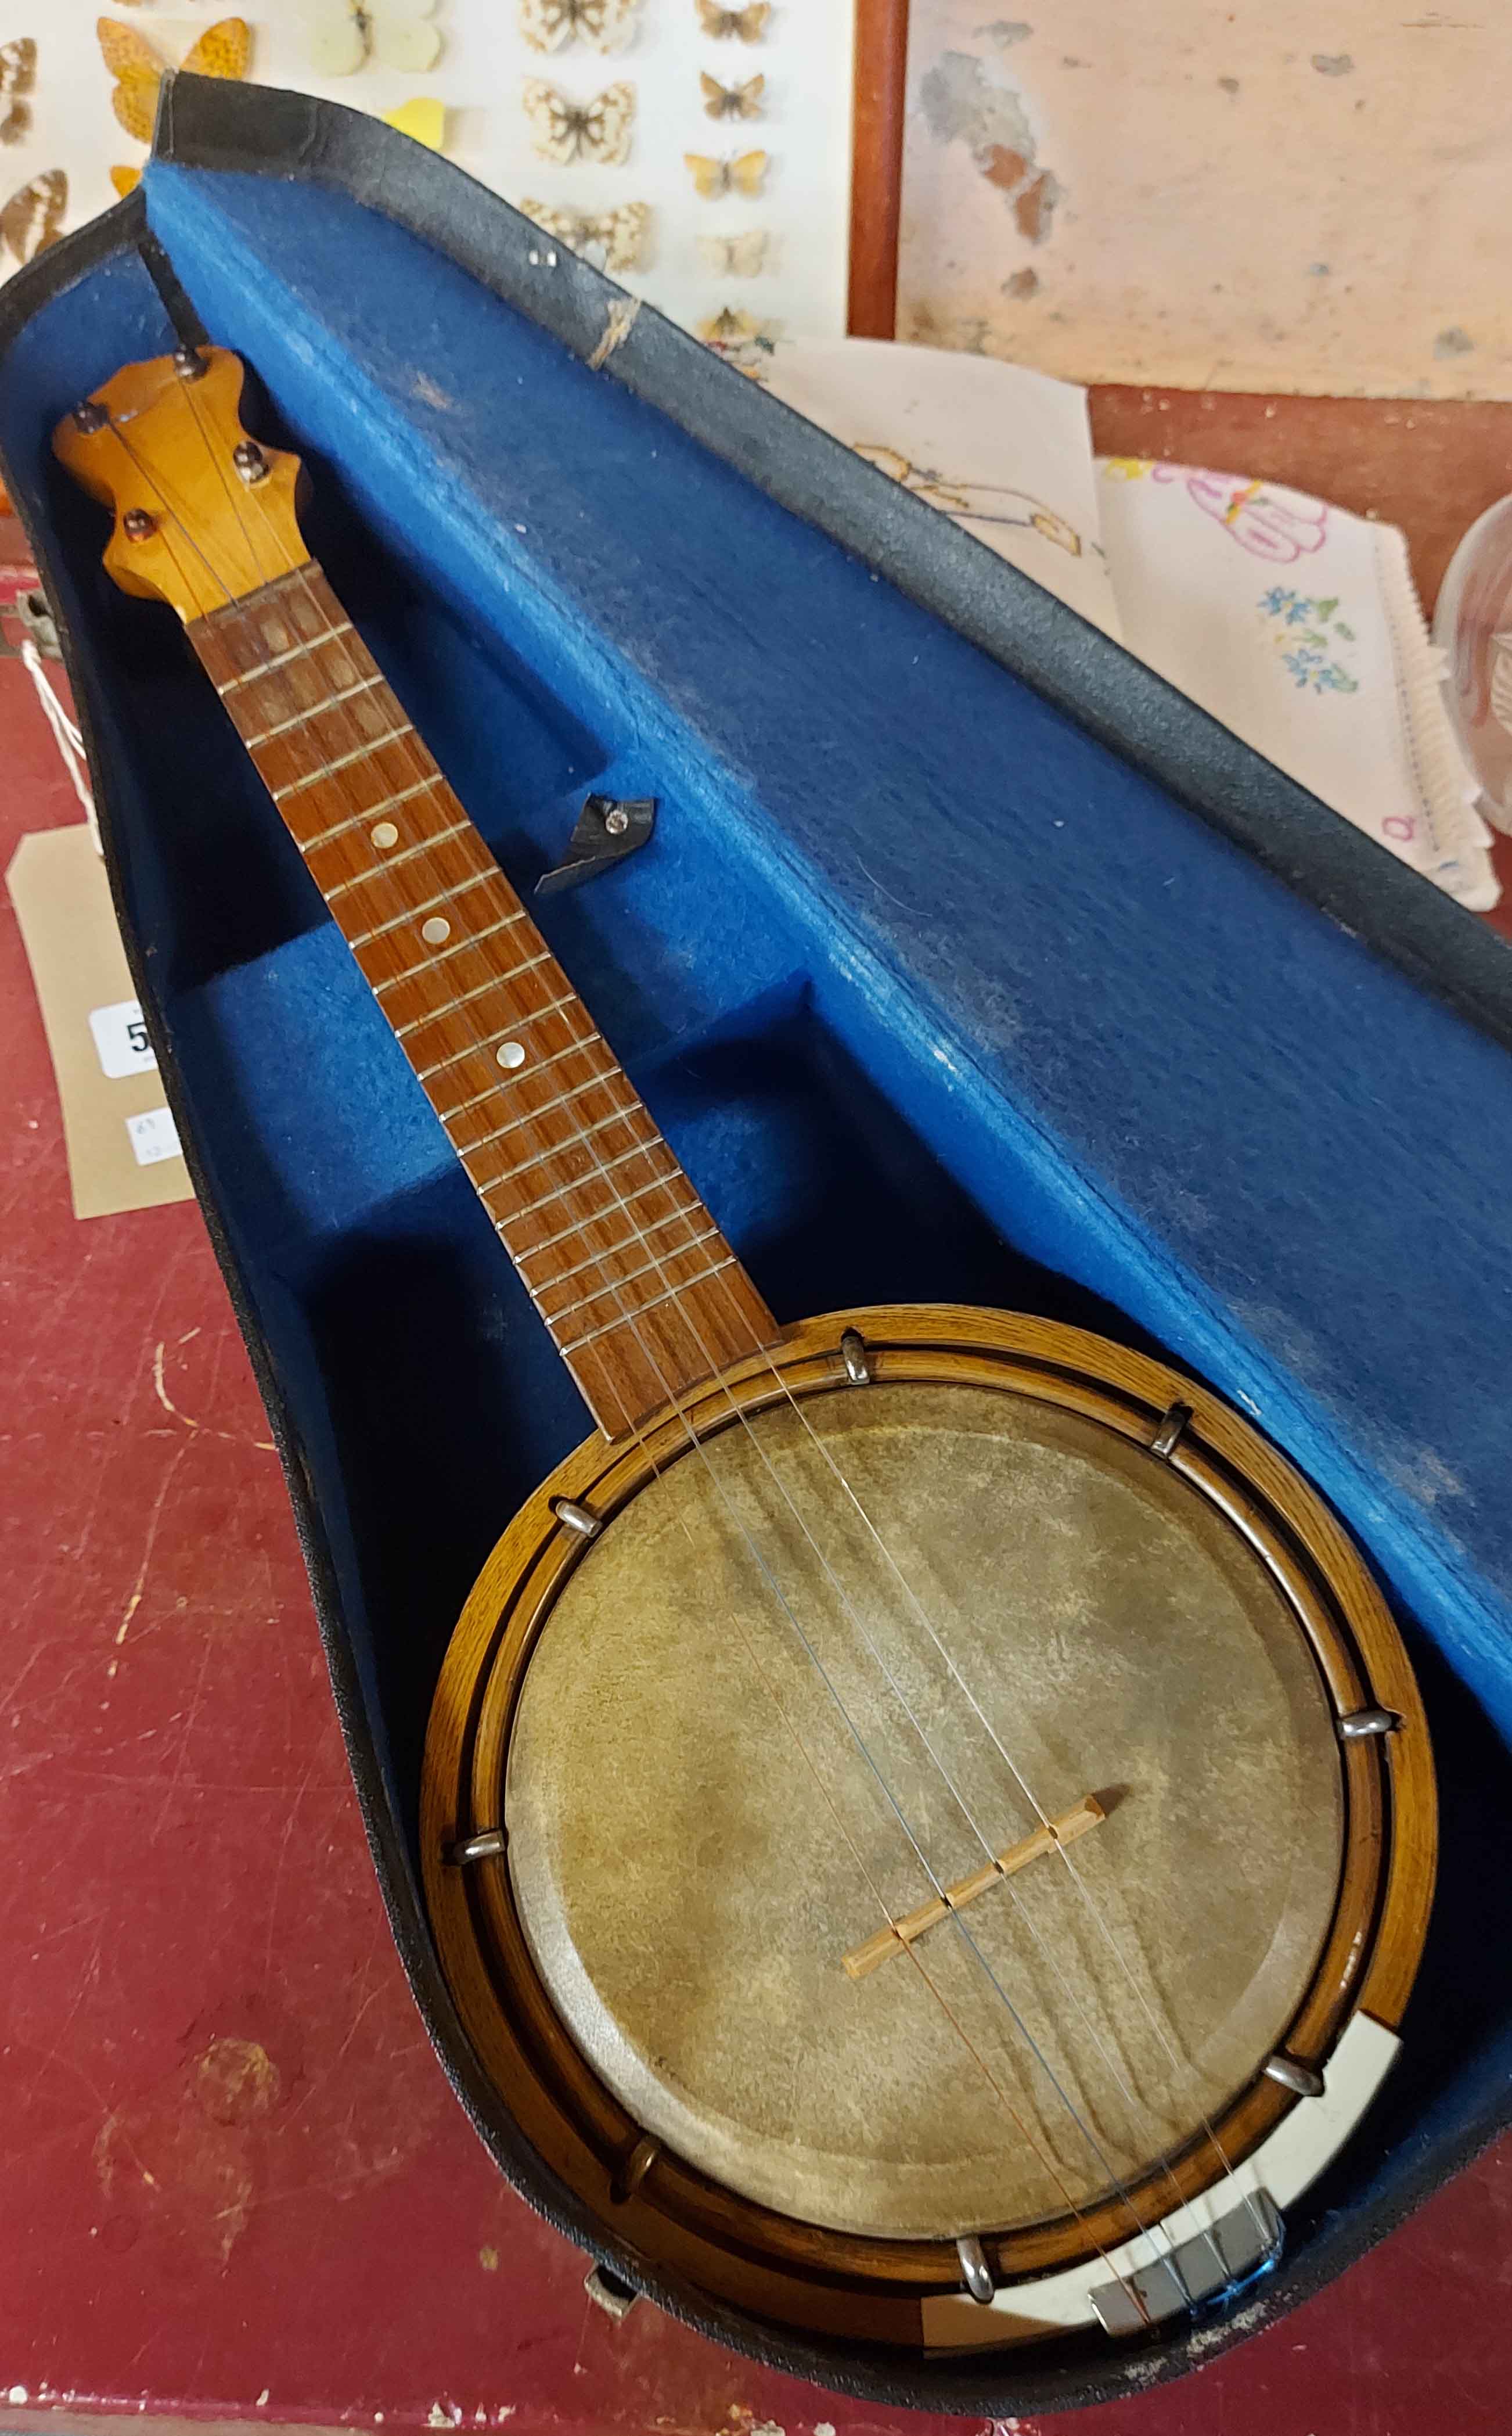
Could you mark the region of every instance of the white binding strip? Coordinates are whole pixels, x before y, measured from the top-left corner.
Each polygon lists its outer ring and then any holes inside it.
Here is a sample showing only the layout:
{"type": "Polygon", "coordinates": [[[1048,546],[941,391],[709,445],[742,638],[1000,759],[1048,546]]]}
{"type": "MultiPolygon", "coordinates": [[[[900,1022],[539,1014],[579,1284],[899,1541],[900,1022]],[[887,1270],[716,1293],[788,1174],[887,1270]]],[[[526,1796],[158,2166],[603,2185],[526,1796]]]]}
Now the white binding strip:
{"type": "Polygon", "coordinates": [[[328,779],[355,763],[374,754],[392,741],[415,733],[412,723],[406,721],[393,730],[374,739],[348,754],[293,780],[284,787],[269,790],[274,801],[281,804],[288,795],[328,779]]]}
{"type": "Polygon", "coordinates": [[[1000,2287],[990,2304],[979,2304],[964,2292],[926,2297],[921,2304],[922,2334],[928,2348],[983,2347],[1022,2339],[1026,2323],[1053,2329],[1097,2323],[1090,2294],[1101,2288],[1163,2265],[1173,2248],[1208,2234],[1253,2192],[1262,2192],[1282,2211],[1316,2179],[1352,2133],[1395,2060],[1401,2044],[1396,2035],[1364,2012],[1355,2012],[1324,2069],[1325,2091],[1319,2098],[1298,2098],[1273,2132],[1248,2157],[1207,2191],[1118,2247],[1075,2267],[1000,2287]]]}
{"type": "Polygon", "coordinates": [[[318,649],[324,643],[353,631],[350,621],[343,620],[312,640],[302,642],[262,662],[256,668],[241,673],[216,689],[222,700],[230,693],[299,657],[318,649]]]}
{"type": "Polygon", "coordinates": [[[259,734],[242,739],[246,750],[252,751],[320,716],[326,711],[348,702],[385,681],[380,671],[372,675],[284,720],[259,734]]]}
{"type": "Polygon", "coordinates": [[[328,903],[350,889],[380,878],[443,843],[471,829],[473,825],[465,820],[451,824],[399,854],[386,856],[370,870],[346,879],[322,891],[328,903]]]}

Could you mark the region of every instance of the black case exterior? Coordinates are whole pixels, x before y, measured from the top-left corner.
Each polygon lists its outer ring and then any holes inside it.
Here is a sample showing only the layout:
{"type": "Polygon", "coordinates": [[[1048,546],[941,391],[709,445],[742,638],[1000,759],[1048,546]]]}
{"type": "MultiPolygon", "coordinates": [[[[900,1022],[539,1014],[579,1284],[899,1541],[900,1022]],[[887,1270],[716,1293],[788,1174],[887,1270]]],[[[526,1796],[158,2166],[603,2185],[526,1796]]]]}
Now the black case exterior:
{"type": "MultiPolygon", "coordinates": [[[[1159,680],[918,499],[744,381],[680,330],[645,310],[634,350],[618,350],[604,369],[797,515],[820,528],[1162,785],[1310,901],[1495,1040],[1512,1046],[1512,963],[1495,935],[1392,860],[1159,680]]],[[[1142,2351],[1057,2341],[1029,2351],[940,2356],[915,2361],[781,2334],[656,2275],[585,2216],[522,2137],[477,2065],[437,1964],[399,1827],[374,1751],[327,1529],[306,1460],[197,1144],[147,947],[124,918],[127,950],[191,1172],[278,1442],[370,1846],[401,1956],[440,2058],[479,2135],[510,2181],[556,2226],[676,2317],[766,2364],[875,2403],[988,2416],[1055,2411],[1126,2396],[1204,2361],[1311,2296],[1388,2233],[1512,2120],[1512,2091],[1420,2144],[1382,2205],[1325,2217],[1305,2247],[1245,2297],[1239,2318],[1166,2327],[1142,2351]]],[[[168,164],[330,185],[404,225],[585,359],[600,338],[612,286],[582,263],[547,287],[530,278],[525,257],[540,235],[497,199],[373,118],[297,95],[182,77],[166,81],[155,153],[168,164]]],[[[0,292],[0,355],[61,287],[147,235],[147,206],[139,193],[55,248],[0,292]]],[[[127,915],[112,777],[95,744],[109,678],[78,647],[61,621],[118,911],[127,915]]],[[[61,591],[50,534],[32,524],[40,568],[55,599],[61,591]]]]}

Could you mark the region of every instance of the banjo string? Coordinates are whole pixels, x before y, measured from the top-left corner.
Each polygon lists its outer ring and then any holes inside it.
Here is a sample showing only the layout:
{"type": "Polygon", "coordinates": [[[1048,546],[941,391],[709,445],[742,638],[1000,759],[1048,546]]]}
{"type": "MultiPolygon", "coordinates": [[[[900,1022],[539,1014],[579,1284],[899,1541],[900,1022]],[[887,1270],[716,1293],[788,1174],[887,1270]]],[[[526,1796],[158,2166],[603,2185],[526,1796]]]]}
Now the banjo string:
{"type": "MultiPolygon", "coordinates": [[[[829,1578],[850,1615],[860,1635],[903,1709],[913,1730],[923,1744],[932,1764],[943,1780],[983,1853],[990,1858],[992,1849],[981,1827],[935,1750],[912,1709],[875,1644],[865,1632],[850,1600],[791,1499],[778,1481],[778,1488],[819,1561],[829,1578]]],[[[1045,1958],[1063,1991],[1081,2018],[1089,2038],[1124,2099],[1137,2114],[1151,2110],[1147,2101],[1143,2107],[1129,2087],[1092,2020],[1087,2008],[1081,2001],[1070,1987],[1061,1967],[1017,1890],[1010,1885],[1009,1889],[1017,1912],[1023,1920],[1038,1950],[1045,1958]]],[[[768,1356],[768,1365],[783,1392],[797,1412],[807,1433],[830,1464],[830,1468],[837,1470],[837,1477],[842,1477],[842,1484],[851,1497],[868,1529],[883,1552],[907,1592],[908,1587],[902,1575],[871,1521],[865,1514],[848,1483],[839,1473],[822,1442],[818,1437],[776,1366],[768,1356]]],[[[657,1272],[669,1286],[671,1282],[665,1265],[665,1261],[676,1257],[675,1245],[664,1255],[658,1255],[653,1251],[646,1234],[614,1184],[610,1182],[610,1191],[614,1195],[616,1204],[628,1219],[635,1240],[643,1250],[650,1254],[657,1272]]],[[[670,1298],[671,1308],[683,1320],[697,1343],[701,1356],[711,1376],[717,1374],[710,1349],[688,1312],[684,1307],[678,1292],[674,1289],[670,1298]]],[[[224,468],[219,467],[220,476],[234,509],[237,513],[256,564],[261,565],[256,553],[255,542],[248,531],[244,519],[240,517],[240,503],[226,476],[224,468]]],[[[900,1823],[904,1825],[913,1848],[925,1869],[935,1893],[943,1899],[943,1888],[932,1871],[923,1852],[899,1814],[900,1823]]],[[[1008,1998],[1006,1992],[999,1987],[999,1992],[1019,2025],[1022,2033],[1029,2042],[1048,2073],[1050,2068],[1042,2054],[1037,2042],[1034,2040],[1008,1998]]],[[[588,1148],[590,1157],[600,1178],[609,1182],[605,1170],[593,1146],[585,1142],[580,1128],[576,1142],[568,1147],[581,1145],[588,1148]]],[[[758,1454],[775,1482],[777,1477],[766,1456],[765,1452],[755,1439],[743,1416],[739,1416],[747,1435],[756,1446],[758,1454]]],[[[737,1315],[738,1321],[741,1318],[736,1300],[722,1273],[717,1273],[721,1290],[725,1295],[737,1315]]],[[[306,568],[297,570],[304,589],[312,607],[317,607],[306,568]]],[[[463,1020],[480,1048],[489,1045],[478,1033],[470,1015],[463,1020]]],[[[644,1355],[651,1361],[650,1351],[646,1345],[639,1330],[633,1327],[633,1332],[644,1355]]],[[[265,504],[254,489],[248,496],[266,518],[267,513],[265,504]]],[[[629,1319],[632,1315],[627,1311],[622,1298],[617,1289],[615,1297],[623,1316],[629,1319]]],[[[352,727],[356,740],[362,741],[352,714],[348,711],[345,715],[352,727]]],[[[666,1389],[667,1383],[658,1365],[652,1361],[659,1383],[666,1389]]],[[[931,1638],[935,1639],[958,1680],[960,1675],[931,1630],[931,1638]]],[[[1179,2199],[1180,2195],[1170,2167],[1167,2164],[1164,2168],[1179,2199]]],[[[985,1960],[981,1956],[975,1939],[968,1939],[969,1942],[986,1969],[985,1960]]],[[[1074,2116],[1076,2110],[1064,2091],[1059,2092],[1074,2116]]],[[[601,1257],[597,1264],[600,1276],[607,1279],[607,1271],[603,1268],[601,1257]]],[[[1232,2171],[1220,2149],[1219,2153],[1220,2163],[1225,2166],[1225,2170],[1232,2171]]],[[[679,1414],[691,1439],[694,1436],[686,1422],[686,1416],[679,1414]]],[[[190,398],[198,419],[198,402],[190,392],[190,398]]],[[[350,653],[346,652],[349,670],[355,669],[356,664],[350,659],[350,653]]],[[[691,1225],[694,1221],[689,1217],[682,1219],[681,1224],[691,1225]]],[[[989,1971],[988,1975],[998,1986],[996,1976],[989,1971]]],[[[1102,2158],[1100,2150],[1100,2161],[1106,2166],[1107,2161],[1102,2158]]],[[[878,1771],[878,1783],[882,1783],[879,1770],[878,1771]]],[[[622,1401],[616,1397],[620,1402],[622,1413],[624,1408],[622,1401]]],[[[889,1917],[883,1905],[884,1918],[889,1917]]],[[[1056,2078],[1051,2072],[1051,2076],[1053,2081],[1056,2078]]],[[[963,1682],[963,1690],[967,1689],[963,1682]]]]}
{"type": "MultiPolygon", "coordinates": [[[[1059,2170],[1004,2089],[912,1942],[904,1948],[926,1990],[999,2102],[1060,2194],[1069,2214],[1143,2322],[1150,2323],[1149,2308],[1137,2285],[1117,2264],[1104,2244],[1099,2240],[1059,2170]]],[[[884,1922],[891,1919],[885,1896],[838,1807],[819,1764],[812,1755],[758,1652],[733,1601],[728,1612],[749,1662],[762,1684],[884,1922]]],[[[696,1563],[702,1555],[686,1514],[679,1508],[679,1522],[696,1563]]],[[[653,1474],[659,1480],[664,1476],[649,1446],[634,1424],[630,1426],[653,1474]]]]}
{"type": "MultiPolygon", "coordinates": [[[[943,1899],[943,1888],[935,1877],[927,1857],[920,1847],[899,1807],[885,1782],[871,1754],[867,1749],[863,1740],[859,1734],[848,1714],[835,1693],[834,1688],[825,1669],[819,1663],[816,1653],[814,1652],[807,1635],[803,1634],[802,1627],[798,1626],[797,1620],[775,1580],[771,1575],[770,1570],[766,1565],[755,1541],[744,1526],[737,1523],[752,1554],[756,1558],[762,1571],[767,1576],[769,1585],[789,1615],[791,1621],[811,1659],[818,1668],[831,1693],[831,1696],[836,1698],[837,1705],[840,1709],[847,1726],[857,1743],[858,1748],[866,1763],[876,1777],[878,1784],[890,1805],[894,1810],[898,1818],[899,1823],[912,1847],[918,1858],[937,1895],[943,1899]]],[[[1106,2159],[1103,2158],[1100,2148],[1089,2129],[1083,2121],[1081,2115],[1068,2094],[1061,2085],[1057,2078],[1044,2057],[1041,2049],[1025,2024],[1004,1990],[990,1968],[982,1953],[977,1941],[965,1927],[965,1923],[956,1919],[954,1923],[963,1935],[966,1942],[976,1956],[1002,2001],[1007,2008],[1021,2034],[1051,2081],[1063,2102],[1067,2108],[1078,2129],[1093,2147],[1094,2152],[1099,2158],[1099,2162],[1103,2164],[1104,2170],[1108,2171],[1112,2180],[1120,2190],[1130,2211],[1134,2216],[1137,2222],[1140,2222],[1140,2229],[1148,2233],[1148,2229],[1143,2226],[1129,2196],[1116,2176],[1112,2175],[1111,2169],[1106,2159]]],[[[129,457],[148,478],[153,483],[153,487],[158,491],[159,496],[163,498],[165,505],[169,507],[169,513],[173,522],[179,525],[190,546],[196,552],[212,575],[212,579],[226,595],[228,605],[234,604],[234,597],[229,588],[205,558],[203,552],[199,549],[182,515],[170,504],[165,494],[165,486],[153,475],[148,472],[147,468],[141,464],[141,461],[136,453],[126,441],[119,429],[118,426],[113,426],[117,439],[129,457]]],[[[650,1252],[651,1248],[644,1231],[637,1223],[628,1206],[608,1175],[601,1161],[593,1146],[580,1131],[577,1143],[567,1145],[568,1148],[579,1146],[583,1147],[588,1153],[591,1164],[597,1168],[600,1176],[607,1183],[617,1204],[629,1221],[633,1232],[635,1238],[644,1249],[650,1252]]],[[[253,563],[258,566],[260,572],[264,572],[260,557],[256,549],[255,541],[247,525],[245,518],[241,513],[242,503],[236,493],[232,487],[223,468],[219,466],[219,461],[213,447],[210,451],[213,461],[217,462],[222,482],[227,492],[228,498],[245,537],[253,559],[253,563]]],[[[617,1286],[613,1280],[609,1280],[612,1290],[615,1294],[615,1297],[629,1323],[635,1337],[651,1366],[654,1370],[665,1389],[667,1383],[661,1373],[659,1365],[655,1361],[645,1342],[639,1330],[634,1325],[634,1313],[626,1310],[617,1286]]],[[[705,1363],[709,1363],[708,1349],[704,1344],[695,1325],[691,1320],[691,1316],[684,1308],[681,1301],[679,1290],[674,1287],[670,1298],[672,1308],[689,1329],[699,1345],[705,1363]]],[[[818,1548],[797,1510],[792,1505],[792,1501],[786,1497],[786,1490],[780,1491],[784,1496],[805,1534],[824,1568],[830,1575],[831,1580],[835,1582],[835,1587],[844,1601],[844,1593],[824,1557],[822,1553],[818,1548]]],[[[677,1402],[675,1397],[669,1396],[669,1400],[677,1411],[685,1431],[690,1442],[700,1454],[707,1469],[707,1458],[685,1413],[677,1402]]],[[[941,1995],[939,1991],[934,1988],[928,1973],[923,1970],[922,1964],[917,1957],[912,1957],[918,1966],[927,1985],[929,1985],[949,2018],[949,2009],[941,1995]]],[[[307,570],[304,567],[296,571],[300,574],[302,583],[312,606],[318,608],[313,592],[310,587],[307,570]]],[[[294,697],[292,687],[285,677],[283,681],[286,697],[288,701],[291,708],[298,712],[303,707],[294,697]]],[[[254,501],[257,508],[262,513],[266,522],[267,513],[265,504],[257,496],[254,490],[248,494],[249,501],[254,501]]],[[[662,1276],[666,1278],[667,1273],[661,1257],[652,1253],[652,1258],[654,1264],[662,1276]]],[[[198,400],[194,398],[192,390],[187,392],[197,424],[200,422],[198,411],[198,400]]],[[[930,1749],[930,1756],[939,1771],[946,1779],[947,1784],[950,1784],[948,1777],[930,1749]]],[[[359,743],[368,740],[362,738],[356,727],[355,719],[350,719],[352,714],[348,713],[356,739],[359,743]]],[[[961,1802],[959,1795],[955,1793],[955,1789],[952,1784],[950,1788],[955,1799],[965,1816],[970,1819],[970,1813],[966,1812],[965,1804],[961,1802]]],[[[318,715],[320,705],[309,705],[310,716],[318,715]]],[[[602,1255],[598,1262],[600,1272],[607,1278],[607,1273],[602,1266],[602,1255]]],[[[916,1730],[920,1731],[921,1737],[925,1740],[926,1748],[930,1749],[927,1738],[922,1736],[922,1729],[917,1728],[917,1721],[913,1720],[916,1730]]],[[[880,1905],[882,1909],[884,1918],[889,1917],[884,1903],[880,1905]]],[[[764,1463],[766,1461],[764,1450],[757,1449],[764,1463]]],[[[958,2035],[965,2036],[964,2032],[960,2030],[960,2026],[957,2024],[958,2035]]],[[[666,1258],[675,1258],[675,1251],[668,1254],[666,1258]]],[[[350,803],[353,799],[348,795],[344,795],[344,800],[350,803]]],[[[879,1891],[873,1886],[873,1892],[878,1894],[879,1900],[879,1891]]],[[[487,1045],[479,1038],[478,1046],[487,1045]]],[[[745,1424],[748,1436],[751,1435],[749,1431],[749,1425],[745,1424]]],[[[634,1435],[639,1439],[639,1433],[634,1431],[634,1435]]],[[[775,1373],[776,1366],[774,1364],[771,1366],[775,1373]]],[[[772,1467],[767,1463],[767,1470],[771,1470],[772,1467]]],[[[342,794],[343,791],[338,789],[339,794],[342,794]]],[[[719,1492],[721,1497],[721,1502],[725,1502],[722,1497],[722,1492],[719,1492]]],[[[845,1605],[849,1608],[849,1602],[845,1599],[845,1605]]],[[[970,1822],[975,1830],[975,1821],[970,1822]]],[[[980,1830],[976,1830],[980,1839],[980,1830]]],[[[779,1491],[782,1486],[778,1481],[779,1491]]],[[[591,1177],[584,1180],[595,1180],[591,1177]]],[[[791,1389],[787,1391],[791,1397],[791,1389]]],[[[965,2043],[970,2045],[969,2039],[965,2043]]],[[[787,1383],[780,1383],[785,1386],[787,1383]]],[[[810,1429],[810,1436],[814,1435],[810,1429]]],[[[777,1476],[773,1473],[773,1480],[777,1476]]],[[[893,1679],[889,1675],[889,1681],[893,1679]]],[[[911,1718],[912,1712],[909,1712],[911,1718]]],[[[202,432],[203,428],[201,424],[200,427],[202,432]]],[[[356,809],[361,809],[354,806],[356,809]]],[[[895,1692],[896,1688],[895,1683],[894,1687],[895,1692]]],[[[907,1705],[905,1700],[904,1704],[906,1709],[907,1705]]],[[[203,435],[208,439],[209,435],[203,435]]],[[[847,1842],[850,1840],[847,1835],[847,1842]]],[[[1190,2300],[1190,2294],[1186,2296],[1190,2300]]],[[[883,1672],[887,1671],[884,1666],[883,1672]]],[[[350,666],[356,663],[349,663],[350,666]]],[[[851,1849],[854,1851],[854,1844],[851,1849]]]]}
{"type": "MultiPolygon", "coordinates": [[[[840,1464],[803,1409],[803,1403],[765,1348],[763,1351],[773,1375],[806,1433],[852,1505],[921,1624],[1042,1827],[1051,1826],[1051,1815],[1000,1739],[902,1569],[840,1464]]],[[[1185,2068],[1130,1959],[1122,1951],[1082,1870],[1067,1846],[1052,1837],[1052,1848],[1067,1868],[1080,1900],[1126,1979],[1167,2060],[1179,2078],[1185,2068]]],[[[1084,2026],[1124,2098],[1136,2111],[1153,2114],[1152,2101],[1137,2099],[1105,2048],[1087,2010],[1075,1996],[1011,1878],[1003,1882],[1017,1912],[1080,2014],[1084,2026]]],[[[1239,2188],[1258,2229],[1269,2236],[1253,2192],[1241,2182],[1208,2112],[1198,2101],[1199,2130],[1228,2180],[1239,2188]]],[[[992,1849],[940,1762],[935,1762],[988,1859],[994,1858],[992,1849]]],[[[737,1314],[739,1309],[721,1274],[719,1280],[737,1314]]],[[[1169,2160],[1162,2166],[1173,2190],[1178,2188],[1169,2160]]],[[[1213,2232],[1206,2236],[1216,2256],[1221,2256],[1213,2232]]],[[[922,1740],[928,1740],[909,1711],[922,1740]]]]}

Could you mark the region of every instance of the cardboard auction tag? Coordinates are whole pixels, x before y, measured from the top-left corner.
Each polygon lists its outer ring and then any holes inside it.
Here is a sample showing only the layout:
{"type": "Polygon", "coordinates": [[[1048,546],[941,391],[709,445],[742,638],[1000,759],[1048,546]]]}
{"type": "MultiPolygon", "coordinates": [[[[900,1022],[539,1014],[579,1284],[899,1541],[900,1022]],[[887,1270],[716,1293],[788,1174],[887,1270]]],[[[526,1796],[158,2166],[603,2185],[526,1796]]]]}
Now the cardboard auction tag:
{"type": "Polygon", "coordinates": [[[33,977],[60,1096],[75,1213],[78,1219],[188,1199],[193,1192],[120,942],[104,866],[84,823],[24,836],[9,867],[8,883],[33,977]]]}

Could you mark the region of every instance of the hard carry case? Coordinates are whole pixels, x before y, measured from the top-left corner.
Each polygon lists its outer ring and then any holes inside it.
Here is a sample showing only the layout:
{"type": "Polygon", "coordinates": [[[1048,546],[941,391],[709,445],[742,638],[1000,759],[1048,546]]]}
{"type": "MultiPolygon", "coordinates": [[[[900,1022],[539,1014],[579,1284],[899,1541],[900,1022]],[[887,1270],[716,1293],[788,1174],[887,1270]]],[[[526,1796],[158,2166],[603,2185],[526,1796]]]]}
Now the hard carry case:
{"type": "Polygon", "coordinates": [[[1272,2320],[1361,2255],[1512,2116],[1512,961],[1500,942],[995,556],[563,249],[445,163],[371,118],[290,94],[178,78],[139,193],[44,254],[0,293],[0,451],[64,633],[126,945],[196,1183],[282,1451],[358,1794],[395,1936],[442,2062],[499,2167],[555,2222],[716,2340],[872,2400],[1001,2416],[1126,2394],[1272,2320]],[[515,884],[558,862],[587,788],[660,803],[655,839],[612,876],[541,902],[539,917],[676,1150],[779,1315],[890,1299],[978,1301],[1073,1319],[1190,1366],[1259,1422],[1335,1505],[1388,1586],[1429,1699],[1444,1804],[1439,1896],[1399,2062],[1358,2136],[1290,2219],[1282,2262],[1225,2322],[1173,2322],[1134,2354],[1084,2336],[1045,2351],[904,2360],[787,2338],[646,2271],[578,2214],[476,2068],[435,1962],[417,1889],[416,1815],[424,1723],[443,1647],[476,1570],[511,1511],[587,1427],[576,1394],[168,612],[125,600],[101,573],[102,518],[49,458],[55,419],[122,363],[172,346],[169,306],[249,360],[253,428],[304,452],[316,478],[308,540],[515,884]]]}

